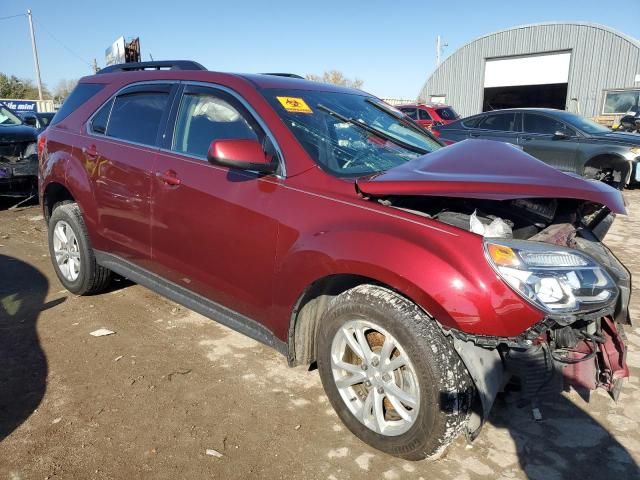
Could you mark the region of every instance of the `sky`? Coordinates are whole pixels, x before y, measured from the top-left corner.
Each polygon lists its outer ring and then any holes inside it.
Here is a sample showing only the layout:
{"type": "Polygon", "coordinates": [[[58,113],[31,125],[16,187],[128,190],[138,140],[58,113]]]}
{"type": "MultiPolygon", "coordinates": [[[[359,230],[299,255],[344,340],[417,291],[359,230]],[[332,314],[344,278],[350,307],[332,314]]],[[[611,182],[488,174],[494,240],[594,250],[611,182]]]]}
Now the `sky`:
{"type": "MultiPolygon", "coordinates": [[[[114,0],[98,2],[83,0],[0,0],[0,17],[25,13],[28,8],[32,9],[40,62],[42,81],[52,90],[61,79],[75,79],[92,73],[90,65],[95,57],[99,66],[104,66],[105,49],[119,37],[140,37],[143,59],[189,59],[198,61],[211,70],[249,73],[260,72],[289,72],[303,75],[337,68],[348,77],[363,79],[363,89],[379,97],[416,98],[421,87],[435,67],[436,38],[439,34],[448,45],[444,51],[444,57],[479,36],[513,26],[546,21],[583,21],[604,24],[636,38],[640,37],[640,1],[632,0],[614,7],[601,0],[470,1],[360,0],[324,0],[315,2],[282,0],[243,1],[189,0],[176,1],[114,0]]],[[[24,78],[35,79],[27,16],[0,20],[3,40],[0,45],[0,72],[24,78]]]]}

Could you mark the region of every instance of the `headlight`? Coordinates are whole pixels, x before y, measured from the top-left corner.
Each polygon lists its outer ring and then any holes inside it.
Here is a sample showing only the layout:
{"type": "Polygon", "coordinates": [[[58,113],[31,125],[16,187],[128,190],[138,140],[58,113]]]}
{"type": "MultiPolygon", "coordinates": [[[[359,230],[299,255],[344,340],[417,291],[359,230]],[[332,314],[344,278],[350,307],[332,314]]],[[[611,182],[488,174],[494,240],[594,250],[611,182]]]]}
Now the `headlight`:
{"type": "Polygon", "coordinates": [[[488,260],[502,279],[524,298],[547,313],[560,323],[569,323],[575,320],[577,314],[597,311],[610,305],[616,300],[618,293],[617,287],[607,272],[588,256],[578,251],[569,248],[536,242],[502,240],[498,241],[485,241],[485,248],[488,260]]]}
{"type": "Polygon", "coordinates": [[[33,143],[28,144],[24,151],[23,156],[23,158],[27,158],[33,155],[37,155],[37,143],[35,142],[33,143]]]}
{"type": "Polygon", "coordinates": [[[633,147],[629,149],[629,151],[632,155],[636,156],[640,155],[640,147],[633,147]]]}

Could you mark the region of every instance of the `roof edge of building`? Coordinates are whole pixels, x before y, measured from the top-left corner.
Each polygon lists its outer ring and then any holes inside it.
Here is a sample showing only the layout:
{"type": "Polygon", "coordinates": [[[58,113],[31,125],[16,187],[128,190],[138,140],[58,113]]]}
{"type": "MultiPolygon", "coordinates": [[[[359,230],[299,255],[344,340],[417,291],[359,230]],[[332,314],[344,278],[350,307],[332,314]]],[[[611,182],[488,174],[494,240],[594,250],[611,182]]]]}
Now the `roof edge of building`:
{"type": "Polygon", "coordinates": [[[458,48],[444,59],[439,66],[434,69],[423,84],[418,93],[418,99],[431,79],[439,69],[443,68],[449,59],[462,49],[485,38],[511,31],[535,27],[561,25],[568,25],[584,27],[589,27],[599,29],[615,35],[627,41],[640,50],[640,41],[620,31],[614,29],[605,25],[591,22],[569,21],[550,21],[546,22],[540,22],[520,25],[499,30],[477,37],[465,43],[458,48]]]}

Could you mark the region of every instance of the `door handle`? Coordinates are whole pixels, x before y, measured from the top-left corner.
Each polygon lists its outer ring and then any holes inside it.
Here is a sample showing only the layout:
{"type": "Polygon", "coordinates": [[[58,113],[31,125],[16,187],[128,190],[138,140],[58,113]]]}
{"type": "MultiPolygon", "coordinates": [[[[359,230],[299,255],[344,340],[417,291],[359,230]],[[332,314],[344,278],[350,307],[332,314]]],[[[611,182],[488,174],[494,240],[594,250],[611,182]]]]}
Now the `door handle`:
{"type": "Polygon", "coordinates": [[[177,177],[177,173],[172,170],[168,170],[164,172],[156,172],[156,177],[166,184],[172,186],[177,186],[181,184],[181,180],[177,177]]]}
{"type": "Polygon", "coordinates": [[[470,133],[470,137],[475,138],[479,137],[480,135],[481,134],[474,133],[470,133]]]}
{"type": "Polygon", "coordinates": [[[94,143],[88,147],[83,147],[82,150],[83,154],[88,157],[94,159],[99,156],[97,149],[94,143]]]}
{"type": "Polygon", "coordinates": [[[520,138],[525,141],[529,141],[533,139],[533,137],[528,136],[524,136],[520,138]]]}

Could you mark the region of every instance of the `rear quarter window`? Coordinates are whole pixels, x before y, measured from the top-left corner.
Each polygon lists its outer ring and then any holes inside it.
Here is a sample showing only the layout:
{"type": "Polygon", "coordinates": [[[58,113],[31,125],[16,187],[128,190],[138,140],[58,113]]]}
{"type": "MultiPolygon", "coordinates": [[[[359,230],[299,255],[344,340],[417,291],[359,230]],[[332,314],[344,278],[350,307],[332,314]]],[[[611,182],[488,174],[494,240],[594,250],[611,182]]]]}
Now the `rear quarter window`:
{"type": "Polygon", "coordinates": [[[64,102],[61,108],[57,112],[49,124],[54,125],[60,122],[66,118],[97,93],[102,90],[105,86],[104,84],[81,83],[77,85],[64,102]]]}

